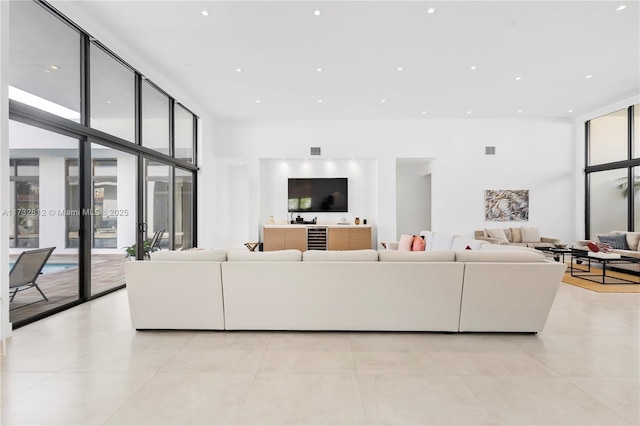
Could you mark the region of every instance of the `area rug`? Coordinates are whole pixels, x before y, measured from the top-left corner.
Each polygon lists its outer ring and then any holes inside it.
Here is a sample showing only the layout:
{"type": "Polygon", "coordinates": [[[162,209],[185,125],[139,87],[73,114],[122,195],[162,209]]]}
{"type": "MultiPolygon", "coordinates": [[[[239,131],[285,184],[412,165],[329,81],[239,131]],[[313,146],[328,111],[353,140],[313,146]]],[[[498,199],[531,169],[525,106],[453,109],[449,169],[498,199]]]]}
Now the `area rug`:
{"type": "MultiPolygon", "coordinates": [[[[569,271],[565,273],[562,282],[575,286],[597,292],[616,293],[640,293],[640,284],[601,284],[577,277],[572,277],[569,271]]],[[[638,280],[637,276],[630,275],[613,271],[608,271],[607,274],[613,277],[619,277],[638,280]]]]}

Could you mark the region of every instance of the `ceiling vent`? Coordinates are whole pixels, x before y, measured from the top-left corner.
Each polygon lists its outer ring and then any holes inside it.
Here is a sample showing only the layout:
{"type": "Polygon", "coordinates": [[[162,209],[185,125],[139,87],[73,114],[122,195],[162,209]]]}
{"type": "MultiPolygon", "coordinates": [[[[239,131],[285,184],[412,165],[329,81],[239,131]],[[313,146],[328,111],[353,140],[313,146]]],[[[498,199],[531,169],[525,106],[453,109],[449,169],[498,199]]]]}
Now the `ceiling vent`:
{"type": "Polygon", "coordinates": [[[318,156],[321,155],[321,147],[311,147],[310,150],[310,155],[314,156],[318,156]]]}
{"type": "Polygon", "coordinates": [[[485,149],[485,155],[495,155],[496,151],[496,147],[494,146],[486,146],[485,149]]]}

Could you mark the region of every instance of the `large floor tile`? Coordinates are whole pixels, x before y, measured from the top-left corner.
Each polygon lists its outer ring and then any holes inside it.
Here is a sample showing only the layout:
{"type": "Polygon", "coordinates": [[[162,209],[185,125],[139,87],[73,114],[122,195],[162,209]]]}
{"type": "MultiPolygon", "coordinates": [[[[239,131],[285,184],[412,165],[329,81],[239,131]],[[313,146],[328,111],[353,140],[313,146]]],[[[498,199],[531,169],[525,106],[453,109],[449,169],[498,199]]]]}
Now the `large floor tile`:
{"type": "Polygon", "coordinates": [[[18,372],[7,371],[3,372],[0,372],[0,395],[1,403],[4,404],[16,398],[37,385],[54,374],[49,372],[18,372]]]}
{"type": "Polygon", "coordinates": [[[268,350],[275,351],[351,351],[351,341],[348,333],[316,332],[289,332],[285,333],[277,333],[273,335],[269,344],[268,350]]]}
{"type": "Polygon", "coordinates": [[[14,399],[2,406],[2,425],[88,425],[103,424],[124,402],[150,379],[150,374],[96,373],[56,373],[14,399]]]}
{"type": "Polygon", "coordinates": [[[237,422],[238,425],[366,425],[363,406],[357,379],[355,374],[289,374],[261,373],[256,376],[247,399],[237,422]]]}
{"type": "Polygon", "coordinates": [[[640,425],[640,380],[637,378],[602,378],[580,377],[571,377],[567,379],[600,402],[632,425],[640,425]]]}
{"type": "Polygon", "coordinates": [[[458,376],[444,375],[433,376],[415,375],[378,375],[358,374],[365,406],[367,422],[372,425],[498,425],[496,421],[458,376]]]}
{"type": "Polygon", "coordinates": [[[201,331],[185,346],[185,349],[201,349],[214,351],[219,350],[244,351],[265,351],[272,337],[271,333],[265,332],[249,332],[227,331],[201,331]]]}
{"type": "Polygon", "coordinates": [[[264,356],[260,365],[260,372],[265,373],[273,372],[282,373],[355,373],[355,364],[352,352],[348,351],[339,352],[337,351],[267,351],[264,356]]]}
{"type": "Polygon", "coordinates": [[[351,333],[350,338],[353,351],[371,351],[394,352],[433,352],[439,350],[432,341],[433,334],[429,333],[398,333],[388,332],[382,333],[373,332],[361,333],[351,333]]]}
{"type": "Polygon", "coordinates": [[[173,356],[160,371],[167,372],[177,372],[242,373],[255,374],[264,355],[264,351],[230,350],[183,349],[173,356]]]}
{"type": "Polygon", "coordinates": [[[392,352],[365,352],[353,351],[357,372],[360,374],[455,374],[454,370],[441,353],[392,352]]]}
{"type": "Polygon", "coordinates": [[[488,376],[461,376],[462,380],[466,383],[474,394],[501,424],[518,425],[620,425],[628,424],[622,418],[588,394],[566,379],[561,377],[528,377],[488,376]]]}
{"type": "Polygon", "coordinates": [[[250,374],[186,373],[158,373],[141,388],[131,396],[109,420],[106,424],[117,425],[229,425],[234,424],[249,390],[252,378],[250,374]]]}
{"type": "Polygon", "coordinates": [[[558,374],[541,362],[526,353],[508,352],[463,353],[459,352],[442,352],[445,358],[458,374],[463,375],[500,375],[523,376],[557,376],[558,374]]]}

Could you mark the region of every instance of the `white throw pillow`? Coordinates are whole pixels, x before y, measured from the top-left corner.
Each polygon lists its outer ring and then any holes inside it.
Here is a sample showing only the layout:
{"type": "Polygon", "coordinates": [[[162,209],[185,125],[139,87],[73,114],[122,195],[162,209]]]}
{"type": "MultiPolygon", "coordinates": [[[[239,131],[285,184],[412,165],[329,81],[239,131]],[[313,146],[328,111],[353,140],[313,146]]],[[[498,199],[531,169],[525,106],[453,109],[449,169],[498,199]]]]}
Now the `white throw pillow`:
{"type": "Polygon", "coordinates": [[[521,228],[522,242],[525,243],[530,243],[541,242],[541,238],[539,230],[539,228],[533,227],[528,228],[524,227],[521,228]]]}
{"type": "Polygon", "coordinates": [[[496,229],[486,229],[485,231],[490,238],[494,238],[500,240],[501,245],[502,244],[506,244],[510,243],[505,233],[504,229],[498,228],[496,229]]]}

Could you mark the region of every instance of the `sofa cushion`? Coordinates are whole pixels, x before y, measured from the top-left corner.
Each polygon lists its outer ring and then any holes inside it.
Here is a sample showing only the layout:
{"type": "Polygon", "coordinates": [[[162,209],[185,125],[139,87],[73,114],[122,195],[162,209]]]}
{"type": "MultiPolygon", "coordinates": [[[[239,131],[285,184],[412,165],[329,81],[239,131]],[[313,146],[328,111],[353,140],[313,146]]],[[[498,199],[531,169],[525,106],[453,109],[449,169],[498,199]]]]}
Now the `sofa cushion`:
{"type": "Polygon", "coordinates": [[[444,250],[451,250],[452,248],[455,235],[434,232],[432,235],[432,243],[429,251],[444,250]]]}
{"type": "Polygon", "coordinates": [[[479,251],[475,251],[463,250],[455,251],[455,258],[457,262],[539,262],[544,261],[545,257],[543,254],[522,250],[515,249],[517,250],[507,250],[487,251],[483,250],[479,251]]]}
{"type": "Polygon", "coordinates": [[[239,261],[240,262],[269,262],[292,261],[302,261],[302,251],[295,249],[289,249],[287,250],[283,250],[260,252],[253,252],[242,250],[231,250],[227,252],[227,257],[229,262],[239,261]]]}
{"type": "Polygon", "coordinates": [[[637,251],[638,250],[638,246],[640,242],[640,233],[636,232],[626,232],[625,235],[627,242],[628,249],[637,251]]]}
{"type": "Polygon", "coordinates": [[[514,243],[522,243],[522,239],[521,228],[510,228],[512,239],[511,237],[511,242],[514,243]]]}
{"type": "Polygon", "coordinates": [[[379,253],[379,260],[382,262],[453,262],[455,259],[455,252],[451,250],[425,251],[421,251],[404,252],[381,250],[379,253]]]}
{"type": "Polygon", "coordinates": [[[627,250],[629,249],[627,242],[626,236],[623,234],[611,234],[607,235],[597,235],[599,242],[610,244],[614,249],[627,250]]]}
{"type": "Polygon", "coordinates": [[[399,242],[398,250],[401,251],[411,251],[412,249],[413,239],[413,235],[407,234],[403,234],[400,239],[399,242]]]}
{"type": "Polygon", "coordinates": [[[424,251],[425,249],[425,242],[423,238],[419,236],[414,236],[413,239],[412,247],[412,251],[424,251]]]}
{"type": "MultiPolygon", "coordinates": [[[[374,262],[378,262],[378,251],[371,249],[365,249],[361,250],[332,250],[328,251],[320,250],[307,250],[302,254],[303,261],[330,262],[342,261],[349,262],[360,262],[365,261],[374,262]]],[[[397,251],[389,251],[389,253],[412,253],[411,251],[407,252],[397,251]]]]}
{"type": "Polygon", "coordinates": [[[205,250],[191,250],[183,251],[163,250],[152,252],[150,254],[150,261],[198,261],[221,262],[227,260],[227,250],[211,250],[207,249],[205,250]]]}
{"type": "Polygon", "coordinates": [[[468,246],[472,250],[478,250],[485,244],[490,244],[486,241],[479,240],[473,239],[466,237],[459,236],[454,238],[452,246],[452,250],[464,250],[468,246]]]}
{"type": "Polygon", "coordinates": [[[501,244],[507,244],[510,242],[508,238],[504,229],[500,228],[495,228],[497,229],[486,229],[487,236],[491,238],[494,238],[500,241],[501,244]]]}
{"type": "Polygon", "coordinates": [[[433,232],[429,231],[420,231],[420,236],[424,239],[425,243],[425,251],[431,251],[431,249],[433,242],[433,232]]]}
{"type": "Polygon", "coordinates": [[[521,229],[522,243],[532,243],[541,242],[541,240],[539,228],[535,227],[522,227],[521,229]]]}

